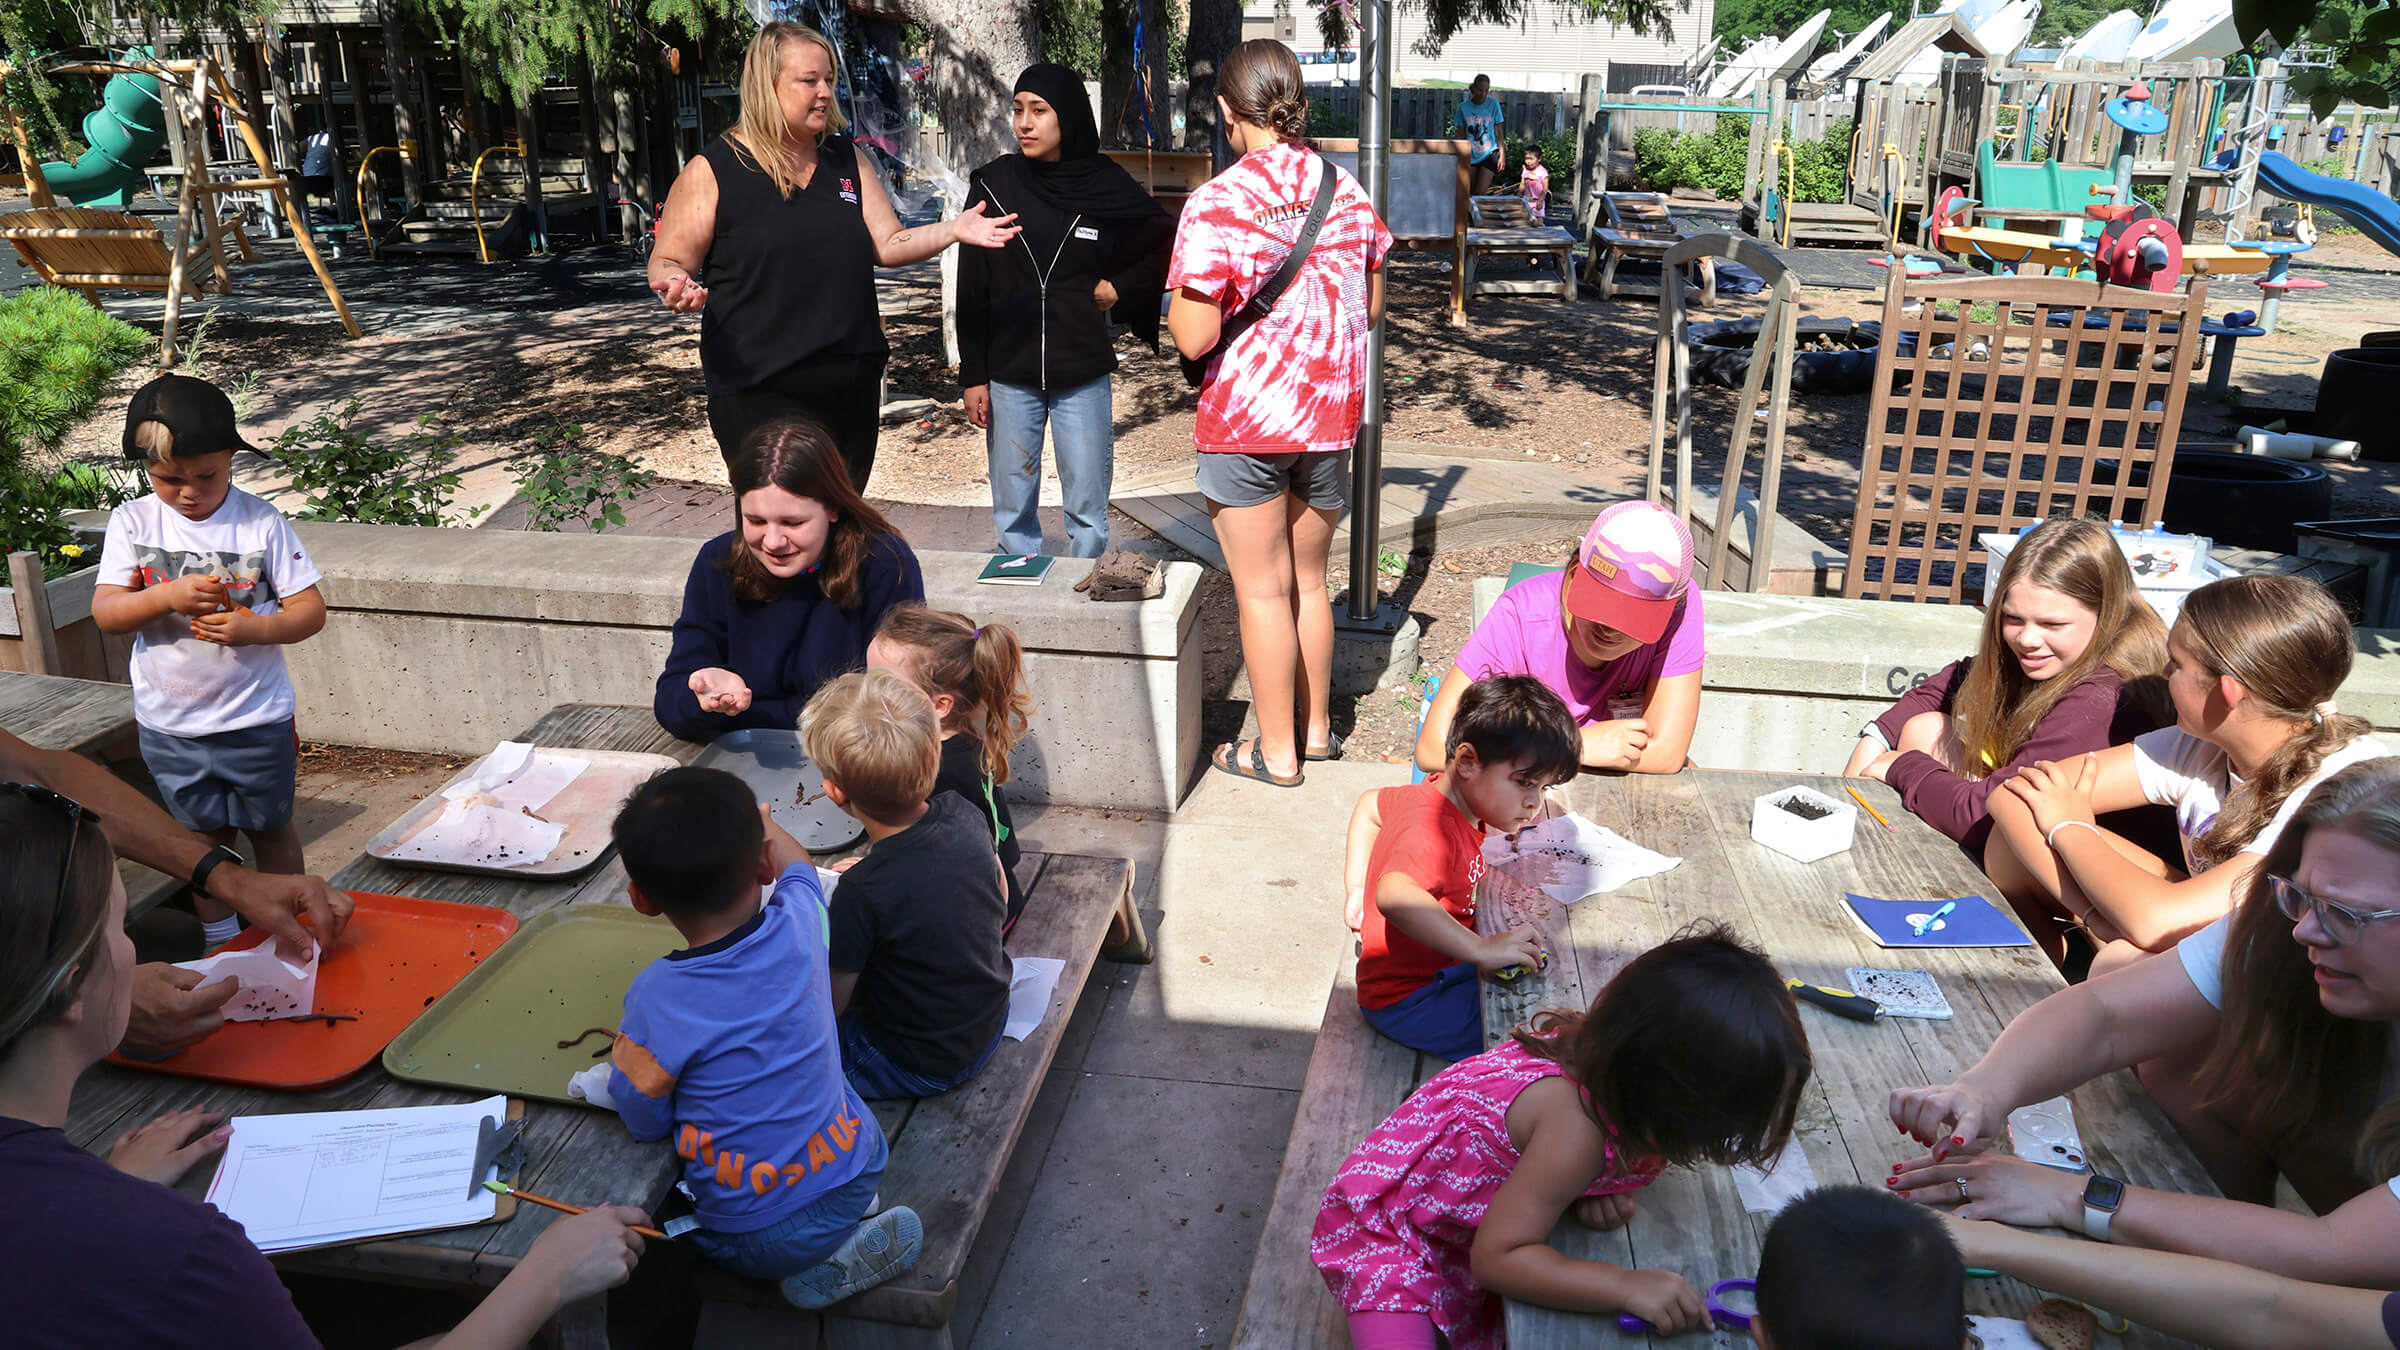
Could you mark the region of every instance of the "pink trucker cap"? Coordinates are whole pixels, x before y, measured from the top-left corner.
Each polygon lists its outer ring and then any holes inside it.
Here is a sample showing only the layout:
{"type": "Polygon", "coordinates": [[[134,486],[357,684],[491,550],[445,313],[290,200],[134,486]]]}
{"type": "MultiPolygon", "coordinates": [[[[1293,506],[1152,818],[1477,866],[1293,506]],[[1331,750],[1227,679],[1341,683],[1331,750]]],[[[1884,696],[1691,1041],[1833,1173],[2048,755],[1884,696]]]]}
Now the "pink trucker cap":
{"type": "Polygon", "coordinates": [[[1574,616],[1622,632],[1647,645],[1659,641],[1689,585],[1693,566],[1693,544],[1689,531],[1675,513],[1647,501],[1627,501],[1610,506],[1597,516],[1585,537],[1565,585],[1565,606],[1574,616]]]}

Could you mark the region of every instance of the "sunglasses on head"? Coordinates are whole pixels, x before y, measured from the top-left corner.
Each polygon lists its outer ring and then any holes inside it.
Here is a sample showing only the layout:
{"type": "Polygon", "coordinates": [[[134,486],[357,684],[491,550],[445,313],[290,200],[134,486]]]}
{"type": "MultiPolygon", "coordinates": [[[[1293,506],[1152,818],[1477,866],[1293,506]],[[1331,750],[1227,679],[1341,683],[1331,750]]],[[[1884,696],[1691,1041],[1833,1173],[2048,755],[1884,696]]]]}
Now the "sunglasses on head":
{"type": "Polygon", "coordinates": [[[101,820],[98,814],[70,798],[44,787],[12,782],[0,782],[0,791],[20,797],[56,811],[71,823],[67,846],[60,858],[58,879],[54,894],[54,908],[63,911],[75,852],[81,829],[87,820],[97,826],[101,820]]]}

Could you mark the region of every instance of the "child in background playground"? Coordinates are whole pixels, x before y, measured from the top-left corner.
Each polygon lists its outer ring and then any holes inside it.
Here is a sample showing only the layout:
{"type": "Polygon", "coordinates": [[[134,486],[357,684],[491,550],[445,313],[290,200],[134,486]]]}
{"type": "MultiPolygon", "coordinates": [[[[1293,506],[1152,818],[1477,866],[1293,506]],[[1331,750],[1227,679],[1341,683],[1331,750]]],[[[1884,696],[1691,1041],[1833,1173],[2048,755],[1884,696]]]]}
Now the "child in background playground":
{"type": "Polygon", "coordinates": [[[2172,719],[2159,674],[2166,664],[2167,631],[2140,592],[2122,551],[2098,520],[2061,517],[2045,521],[2018,540],[2000,569],[1975,655],[1943,667],[1863,729],[1843,774],[1878,779],[1896,788],[1909,809],[1979,859],[1991,827],[1986,802],[1995,789],[2028,766],[2126,743],[2172,719]]]}
{"type": "Polygon", "coordinates": [[[1504,676],[1475,682],[1466,692],[1448,731],[1447,768],[1428,782],[1377,790],[1380,828],[1369,853],[1357,990],[1363,1016],[1377,1031],[1413,1049],[1457,1061],[1482,1049],[1479,976],[1543,962],[1533,930],[1527,927],[1485,938],[1474,931],[1474,888],[1482,873],[1481,845],[1486,829],[1510,834],[1542,818],[1544,789],[1577,774],[1577,739],[1571,716],[1558,696],[1531,676],[1504,676]]]}
{"type": "Polygon", "coordinates": [[[1680,1274],[1570,1259],[1548,1245],[1548,1234],[1568,1209],[1591,1228],[1618,1229],[1633,1217],[1631,1194],[1671,1166],[1767,1164],[1785,1149],[1812,1065],[1808,1042],[1783,980],[1764,956],[1718,926],[1696,926],[1630,961],[1603,989],[1587,1014],[1544,1012],[1497,1047],[1452,1066],[1421,1087],[1352,1153],[1327,1191],[1312,1232],[1311,1258],[1346,1313],[1357,1350],[1432,1350],[1439,1334],[1453,1350],[1499,1350],[1501,1296],[1574,1311],[1630,1311],[1670,1336],[1699,1325],[1706,1315],[1700,1293],[1680,1274]]]}
{"type": "Polygon", "coordinates": [[[878,1123],[846,1081],[834,1016],[825,940],[826,904],[811,857],[762,810],[748,785],[721,770],[685,767],[664,771],[635,790],[611,826],[636,911],[667,917],[688,944],[635,975],[609,1061],[573,1076],[570,1094],[617,1111],[635,1140],[673,1139],[698,1224],[685,1236],[709,1259],[747,1277],[777,1281],[787,1302],[815,1309],[889,1279],[913,1265],[923,1240],[919,1216],[904,1206],[870,1216],[889,1150],[878,1123]]]}
{"type": "Polygon", "coordinates": [[[2026,768],[1988,798],[1993,824],[1984,864],[2036,937],[2056,953],[2061,921],[2084,926],[2099,949],[2094,975],[2167,947],[2225,914],[2310,789],[2349,764],[2390,754],[2363,719],[2339,714],[2333,699],[2351,669],[2356,637],[2337,603],[2314,582],[2285,577],[2235,577],[2192,591],[2170,633],[2166,679],[2176,725],[2142,735],[2129,744],[2026,768]],[[2098,825],[2094,816],[2146,804],[2174,807],[2182,854],[2180,869],[2098,825]]]}
{"type": "Polygon", "coordinates": [[[1550,177],[1538,145],[1529,144],[1522,150],[1523,162],[1520,190],[1536,226],[1545,223],[1550,177]]]}
{"type": "MultiPolygon", "coordinates": [[[[94,621],[105,633],[136,635],[130,666],[142,758],[178,823],[218,840],[220,860],[238,861],[229,844],[247,834],[260,872],[299,874],[306,870],[301,840],[292,822],[298,756],[294,694],[280,647],[315,636],[327,621],[318,571],[279,510],[230,483],[234,452],[248,449],[228,395],[204,380],[169,373],[141,387],[130,404],[122,445],[126,458],[143,462],[155,493],[117,507],[109,519],[92,606],[94,621]]],[[[196,883],[193,902],[211,949],[238,935],[242,919],[196,883]]]]}
{"type": "Polygon", "coordinates": [[[986,822],[1006,877],[1008,924],[1014,925],[1026,901],[1015,871],[1021,852],[1006,801],[997,788],[1008,781],[1010,752],[1025,730],[1032,701],[1025,687],[1022,648],[1012,627],[995,622],[979,626],[964,615],[907,603],[888,612],[866,652],[867,668],[891,671],[918,687],[933,703],[941,731],[941,759],[933,794],[956,793],[986,822]]]}

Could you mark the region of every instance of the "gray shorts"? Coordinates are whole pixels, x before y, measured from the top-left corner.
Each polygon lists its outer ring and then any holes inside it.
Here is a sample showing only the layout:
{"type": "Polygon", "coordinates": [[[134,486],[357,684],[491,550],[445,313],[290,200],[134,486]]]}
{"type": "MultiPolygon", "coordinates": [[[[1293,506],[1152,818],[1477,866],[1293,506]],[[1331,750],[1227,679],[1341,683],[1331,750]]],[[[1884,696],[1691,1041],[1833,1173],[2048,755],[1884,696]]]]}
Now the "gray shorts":
{"type": "Polygon", "coordinates": [[[140,751],[170,813],[186,828],[205,833],[230,828],[259,832],[281,829],[292,817],[296,787],[297,745],[294,721],[289,720],[199,737],[180,737],[141,726],[138,733],[140,751]]]}
{"type": "Polygon", "coordinates": [[[1348,507],[1350,491],[1349,455],[1339,451],[1254,455],[1230,452],[1205,452],[1198,455],[1197,486],[1208,500],[1222,506],[1241,508],[1265,504],[1287,494],[1301,498],[1313,509],[1338,512],[1348,507]]]}

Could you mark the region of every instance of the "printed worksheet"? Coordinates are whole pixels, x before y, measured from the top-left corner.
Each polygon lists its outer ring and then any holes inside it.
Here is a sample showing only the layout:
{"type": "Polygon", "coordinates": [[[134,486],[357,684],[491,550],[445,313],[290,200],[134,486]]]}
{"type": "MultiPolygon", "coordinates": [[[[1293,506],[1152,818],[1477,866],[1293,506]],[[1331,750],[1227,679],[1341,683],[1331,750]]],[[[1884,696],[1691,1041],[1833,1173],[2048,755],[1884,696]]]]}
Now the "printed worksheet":
{"type": "Polygon", "coordinates": [[[485,1177],[471,1177],[482,1120],[504,1118],[508,1099],[497,1095],[478,1102],[442,1106],[237,1117],[222,1162],[205,1198],[241,1226],[262,1253],[490,1221],[498,1198],[478,1185],[485,1177]]]}

